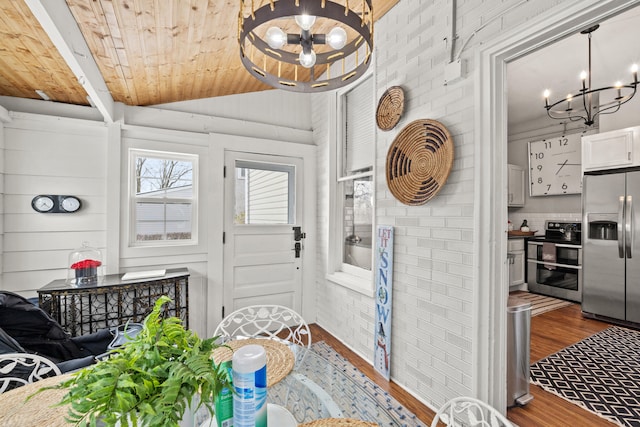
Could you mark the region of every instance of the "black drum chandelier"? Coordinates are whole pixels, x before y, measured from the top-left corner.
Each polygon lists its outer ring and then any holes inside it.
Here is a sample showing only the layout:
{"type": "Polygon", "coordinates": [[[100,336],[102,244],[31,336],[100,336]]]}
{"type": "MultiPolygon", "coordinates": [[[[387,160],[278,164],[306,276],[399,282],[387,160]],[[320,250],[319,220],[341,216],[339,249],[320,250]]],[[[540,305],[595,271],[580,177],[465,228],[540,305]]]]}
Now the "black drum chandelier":
{"type": "Polygon", "coordinates": [[[291,91],[312,93],[335,89],[347,85],[362,76],[369,67],[373,46],[373,23],[372,0],[343,0],[339,3],[327,0],[241,0],[238,27],[238,37],[241,61],[246,69],[259,80],[273,87],[291,91]]]}
{"type": "Polygon", "coordinates": [[[582,82],[582,87],[577,93],[567,95],[567,97],[551,103],[549,99],[550,90],[544,90],[545,106],[548,116],[554,119],[576,121],[583,120],[586,126],[592,126],[595,122],[596,117],[601,114],[611,114],[617,112],[623,104],[631,100],[636,93],[638,82],[638,65],[633,63],[631,70],[633,81],[627,84],[617,82],[612,86],[593,89],[591,82],[591,41],[592,33],[600,27],[595,25],[580,32],[588,36],[588,71],[582,71],[580,78],[582,82]],[[600,104],[600,97],[595,95],[609,90],[614,100],[600,104]]]}

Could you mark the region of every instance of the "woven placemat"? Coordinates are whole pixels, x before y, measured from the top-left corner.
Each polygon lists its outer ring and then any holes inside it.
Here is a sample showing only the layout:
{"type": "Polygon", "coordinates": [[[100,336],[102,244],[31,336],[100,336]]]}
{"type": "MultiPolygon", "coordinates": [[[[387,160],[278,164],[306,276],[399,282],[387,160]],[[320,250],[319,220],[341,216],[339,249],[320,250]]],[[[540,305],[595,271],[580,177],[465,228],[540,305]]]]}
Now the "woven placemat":
{"type": "Polygon", "coordinates": [[[424,119],[411,122],[396,136],[389,149],[386,161],[386,179],[390,191],[401,202],[408,205],[422,205],[435,196],[443,187],[453,166],[454,154],[454,146],[452,138],[448,131],[439,121],[424,119]]]}
{"type": "Polygon", "coordinates": [[[0,400],[0,426],[40,427],[44,426],[51,427],[66,427],[70,425],[64,420],[68,413],[68,405],[57,406],[68,391],[67,389],[55,389],[42,391],[27,401],[25,400],[43,387],[54,386],[70,378],[71,374],[64,374],[59,376],[50,377],[9,391],[2,394],[0,400]]]}
{"type": "Polygon", "coordinates": [[[213,358],[216,364],[231,360],[234,351],[244,346],[252,344],[262,345],[265,349],[267,361],[267,387],[274,385],[288,375],[293,368],[295,360],[293,353],[287,345],[277,341],[269,339],[260,339],[252,338],[250,339],[241,339],[231,341],[225,344],[230,348],[224,347],[220,347],[214,350],[213,354],[213,358]]]}
{"type": "Polygon", "coordinates": [[[378,424],[376,423],[347,418],[326,418],[324,419],[316,420],[308,423],[300,424],[299,427],[378,427],[378,424]]]}
{"type": "Polygon", "coordinates": [[[393,129],[397,124],[399,122],[404,110],[404,92],[401,86],[394,86],[387,89],[380,98],[376,111],[376,123],[381,130],[387,131],[393,129]]]}

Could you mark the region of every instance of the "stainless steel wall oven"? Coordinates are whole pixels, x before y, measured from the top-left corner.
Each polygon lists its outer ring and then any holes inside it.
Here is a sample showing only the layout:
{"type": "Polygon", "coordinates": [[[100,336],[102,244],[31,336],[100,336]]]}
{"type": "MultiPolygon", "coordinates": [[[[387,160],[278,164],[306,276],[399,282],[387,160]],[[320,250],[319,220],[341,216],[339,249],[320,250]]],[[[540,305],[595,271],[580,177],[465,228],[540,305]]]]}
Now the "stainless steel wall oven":
{"type": "Polygon", "coordinates": [[[582,297],[582,257],[581,234],[581,224],[551,221],[547,221],[545,227],[545,236],[528,240],[527,247],[527,282],[529,291],[537,293],[561,298],[581,303],[582,297]]]}

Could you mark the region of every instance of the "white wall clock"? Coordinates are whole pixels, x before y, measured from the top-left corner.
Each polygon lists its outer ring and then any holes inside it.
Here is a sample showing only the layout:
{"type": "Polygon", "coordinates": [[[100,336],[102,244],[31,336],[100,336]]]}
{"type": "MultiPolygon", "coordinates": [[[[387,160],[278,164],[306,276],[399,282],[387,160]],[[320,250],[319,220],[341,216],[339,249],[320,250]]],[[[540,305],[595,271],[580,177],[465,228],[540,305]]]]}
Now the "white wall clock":
{"type": "Polygon", "coordinates": [[[38,195],[33,198],[31,203],[33,209],[37,212],[42,213],[46,213],[52,211],[55,205],[55,202],[52,196],[46,195],[38,195]]]}
{"type": "Polygon", "coordinates": [[[581,145],[581,133],[529,142],[529,162],[530,196],[538,196],[573,194],[580,194],[582,190],[581,145]]]}

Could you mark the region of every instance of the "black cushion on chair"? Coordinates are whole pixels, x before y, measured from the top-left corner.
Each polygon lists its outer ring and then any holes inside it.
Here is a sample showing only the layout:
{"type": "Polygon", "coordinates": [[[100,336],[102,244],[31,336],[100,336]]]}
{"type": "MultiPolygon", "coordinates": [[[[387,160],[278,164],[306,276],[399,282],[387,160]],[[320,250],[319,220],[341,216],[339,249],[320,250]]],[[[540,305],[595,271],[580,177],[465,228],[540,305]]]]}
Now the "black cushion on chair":
{"type": "Polygon", "coordinates": [[[0,354],[17,353],[21,353],[26,352],[24,348],[0,327],[0,354]]]}
{"type": "Polygon", "coordinates": [[[70,335],[47,313],[20,295],[6,291],[0,291],[0,326],[23,347],[30,352],[43,355],[57,362],[86,356],[90,354],[80,350],[76,344],[72,341],[70,335]]]}
{"type": "Polygon", "coordinates": [[[106,350],[113,337],[107,328],[91,334],[87,334],[80,337],[72,337],[63,329],[59,323],[43,310],[18,294],[6,291],[0,291],[0,326],[5,332],[22,346],[24,351],[42,355],[56,362],[64,361],[103,354],[106,350]]]}
{"type": "Polygon", "coordinates": [[[60,370],[63,374],[69,372],[77,370],[88,366],[96,362],[95,356],[85,356],[87,357],[60,362],[56,364],[60,370]]]}

